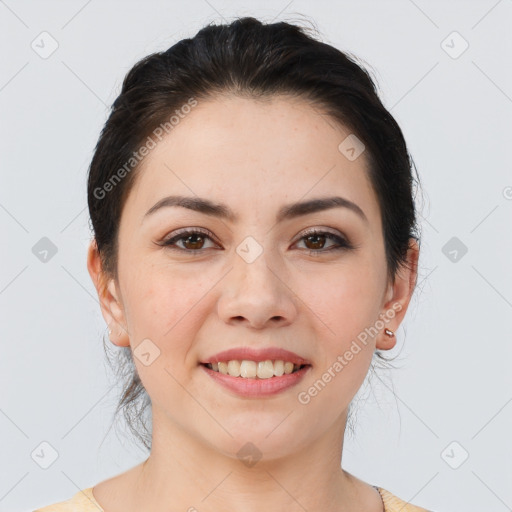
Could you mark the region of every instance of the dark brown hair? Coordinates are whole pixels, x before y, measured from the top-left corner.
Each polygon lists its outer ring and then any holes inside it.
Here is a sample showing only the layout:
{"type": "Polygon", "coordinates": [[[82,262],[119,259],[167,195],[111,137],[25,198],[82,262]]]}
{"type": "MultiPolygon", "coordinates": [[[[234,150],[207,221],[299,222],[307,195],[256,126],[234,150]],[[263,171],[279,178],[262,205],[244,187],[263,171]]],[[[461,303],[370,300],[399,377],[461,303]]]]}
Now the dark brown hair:
{"type": "MultiPolygon", "coordinates": [[[[120,94],[114,102],[95,149],[88,175],[88,204],[93,232],[106,277],[117,279],[117,254],[118,232],[122,209],[139,170],[141,148],[155,138],[163,126],[172,125],[172,116],[179,117],[186,105],[224,93],[257,99],[283,94],[303,98],[318,107],[335,121],[347,128],[364,143],[370,181],[376,193],[380,207],[389,279],[393,282],[397,272],[406,261],[410,238],[419,239],[414,200],[415,179],[412,174],[413,165],[401,129],[380,100],[373,80],[356,58],[310,36],[305,28],[285,22],[265,24],[252,17],[244,17],[227,24],[205,26],[192,38],[183,39],[164,51],[151,54],[137,62],[125,77],[120,94]]],[[[120,350],[122,376],[127,380],[115,414],[122,410],[132,433],[149,449],[151,445],[151,436],[142,418],[150,401],[133,364],[130,346],[120,350]]]]}

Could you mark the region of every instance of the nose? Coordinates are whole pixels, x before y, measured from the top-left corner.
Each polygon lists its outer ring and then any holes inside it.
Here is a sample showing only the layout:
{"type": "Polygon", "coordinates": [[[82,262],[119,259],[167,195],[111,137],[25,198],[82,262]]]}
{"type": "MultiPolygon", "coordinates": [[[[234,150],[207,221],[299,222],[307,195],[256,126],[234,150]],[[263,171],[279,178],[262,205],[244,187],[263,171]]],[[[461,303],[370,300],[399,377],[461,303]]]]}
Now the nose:
{"type": "Polygon", "coordinates": [[[223,281],[223,288],[218,304],[218,313],[223,321],[234,325],[239,324],[245,324],[252,329],[262,329],[266,327],[286,326],[292,323],[297,315],[296,296],[286,283],[290,279],[285,271],[275,262],[272,268],[264,251],[254,261],[246,260],[238,254],[234,255],[232,268],[223,281]]]}

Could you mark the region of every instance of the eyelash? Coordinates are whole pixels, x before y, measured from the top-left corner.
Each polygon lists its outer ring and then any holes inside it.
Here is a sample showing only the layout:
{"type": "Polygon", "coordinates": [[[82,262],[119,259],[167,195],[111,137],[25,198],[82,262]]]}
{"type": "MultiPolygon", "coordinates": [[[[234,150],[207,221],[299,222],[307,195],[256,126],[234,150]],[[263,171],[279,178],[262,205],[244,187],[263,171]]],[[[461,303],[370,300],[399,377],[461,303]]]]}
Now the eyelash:
{"type": "MultiPolygon", "coordinates": [[[[310,255],[316,255],[327,252],[353,249],[353,246],[345,239],[330,232],[317,229],[311,229],[302,235],[302,237],[297,241],[301,241],[309,236],[325,236],[328,240],[336,241],[339,245],[326,249],[303,249],[310,255]]],[[[215,237],[209,230],[195,229],[186,229],[179,232],[174,236],[166,240],[163,240],[158,244],[169,249],[179,251],[191,253],[201,253],[207,249],[190,250],[171,246],[178,241],[194,235],[203,235],[215,242],[215,237]]]]}

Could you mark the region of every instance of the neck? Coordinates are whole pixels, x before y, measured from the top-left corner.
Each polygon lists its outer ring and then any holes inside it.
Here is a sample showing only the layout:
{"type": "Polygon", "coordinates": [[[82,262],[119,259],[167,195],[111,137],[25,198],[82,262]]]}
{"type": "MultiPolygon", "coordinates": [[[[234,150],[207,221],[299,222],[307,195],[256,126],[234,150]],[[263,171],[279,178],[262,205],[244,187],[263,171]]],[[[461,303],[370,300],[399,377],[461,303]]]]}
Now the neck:
{"type": "Polygon", "coordinates": [[[270,512],[316,510],[333,512],[358,510],[362,503],[378,503],[378,493],[374,491],[369,502],[368,485],[364,500],[361,493],[363,483],[341,468],[342,449],[346,414],[323,437],[300,449],[279,458],[269,458],[264,452],[258,460],[243,460],[223,453],[165,419],[153,410],[153,433],[151,454],[145,462],[136,468],[135,476],[128,489],[133,510],[142,509],[159,511],[173,509],[193,512],[200,511],[236,510],[240,512],[270,512]]]}

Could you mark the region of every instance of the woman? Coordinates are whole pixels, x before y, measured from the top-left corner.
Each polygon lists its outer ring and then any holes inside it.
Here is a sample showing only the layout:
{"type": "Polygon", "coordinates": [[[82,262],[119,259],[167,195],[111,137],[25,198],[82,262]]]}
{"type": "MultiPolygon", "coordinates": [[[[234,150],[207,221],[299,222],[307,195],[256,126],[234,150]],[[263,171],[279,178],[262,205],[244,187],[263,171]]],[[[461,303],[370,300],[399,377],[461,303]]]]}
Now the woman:
{"type": "Polygon", "coordinates": [[[307,35],[305,30],[288,23],[263,24],[253,18],[243,18],[226,25],[204,27],[194,38],[182,40],[166,51],[145,57],[128,73],[100,137],[89,171],[88,201],[94,234],[88,253],[88,269],[98,294],[111,341],[133,358],[134,370],[119,407],[133,406],[141,396],[151,405],[152,431],[149,439],[131,425],[152,451],[143,463],[41,511],[101,510],[111,512],[150,510],[217,511],[424,511],[378,486],[362,481],[340,467],[350,403],[363,382],[373,358],[396,345],[396,332],[406,313],[416,282],[419,251],[410,159],[401,130],[381,102],[369,74],[344,53],[307,35]]]}

